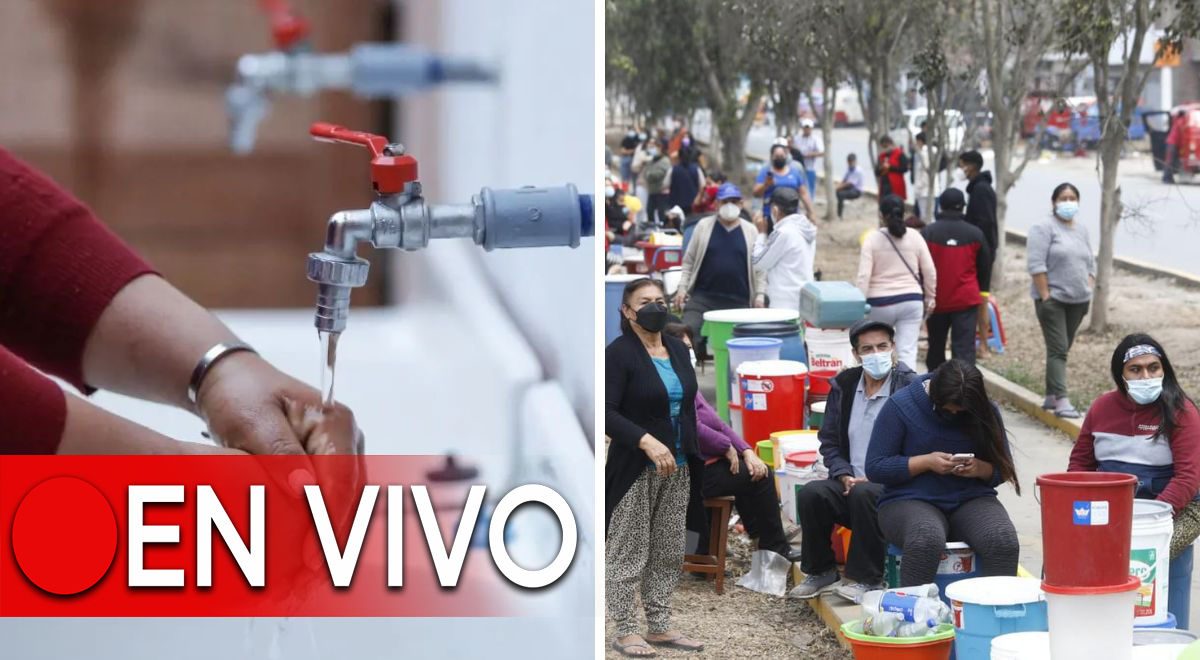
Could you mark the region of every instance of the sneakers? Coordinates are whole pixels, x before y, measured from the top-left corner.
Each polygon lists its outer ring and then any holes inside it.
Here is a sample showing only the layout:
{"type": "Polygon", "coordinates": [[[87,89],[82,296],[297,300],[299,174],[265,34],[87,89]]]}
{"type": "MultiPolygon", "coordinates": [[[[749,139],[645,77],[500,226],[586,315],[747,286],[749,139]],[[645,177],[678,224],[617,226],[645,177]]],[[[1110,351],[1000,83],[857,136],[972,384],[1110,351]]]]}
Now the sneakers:
{"type": "Polygon", "coordinates": [[[840,577],[835,567],[824,573],[813,575],[806,575],[805,579],[788,594],[792,598],[808,599],[816,597],[828,590],[833,585],[839,581],[840,577]]]}
{"type": "Polygon", "coordinates": [[[864,594],[869,591],[886,589],[886,585],[882,584],[872,585],[865,584],[858,582],[845,582],[834,588],[833,593],[856,604],[861,604],[862,599],[864,594]]]}

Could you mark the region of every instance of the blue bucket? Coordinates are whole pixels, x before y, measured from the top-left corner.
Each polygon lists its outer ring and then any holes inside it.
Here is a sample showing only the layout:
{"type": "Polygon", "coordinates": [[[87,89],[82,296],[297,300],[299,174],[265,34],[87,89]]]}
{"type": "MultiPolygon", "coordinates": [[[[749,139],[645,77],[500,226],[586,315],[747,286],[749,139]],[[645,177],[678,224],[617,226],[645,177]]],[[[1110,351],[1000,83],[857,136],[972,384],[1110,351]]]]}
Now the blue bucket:
{"type": "Polygon", "coordinates": [[[1178,628],[1186,630],[1190,628],[1190,606],[1191,576],[1193,565],[1194,546],[1190,545],[1175,559],[1169,563],[1168,606],[1169,614],[1176,619],[1178,628]]]}
{"type": "Polygon", "coordinates": [[[1011,576],[994,576],[958,580],[944,590],[951,600],[952,618],[956,628],[955,653],[957,660],[989,660],[991,656],[991,642],[994,637],[1010,633],[1048,630],[1047,609],[1038,579],[1011,576]]]}
{"type": "MultiPolygon", "coordinates": [[[[933,582],[938,586],[941,599],[949,606],[951,604],[945,592],[951,584],[963,580],[978,577],[978,571],[973,553],[965,543],[948,541],[933,582]],[[957,555],[965,550],[970,559],[956,560],[957,555]]],[[[888,544],[885,560],[885,581],[888,588],[896,588],[900,587],[899,576],[899,569],[902,558],[902,550],[893,544],[888,544]]]]}
{"type": "Polygon", "coordinates": [[[1177,629],[1177,621],[1174,614],[1168,612],[1167,620],[1163,622],[1155,624],[1139,624],[1135,618],[1134,630],[1143,629],[1177,629]]]}

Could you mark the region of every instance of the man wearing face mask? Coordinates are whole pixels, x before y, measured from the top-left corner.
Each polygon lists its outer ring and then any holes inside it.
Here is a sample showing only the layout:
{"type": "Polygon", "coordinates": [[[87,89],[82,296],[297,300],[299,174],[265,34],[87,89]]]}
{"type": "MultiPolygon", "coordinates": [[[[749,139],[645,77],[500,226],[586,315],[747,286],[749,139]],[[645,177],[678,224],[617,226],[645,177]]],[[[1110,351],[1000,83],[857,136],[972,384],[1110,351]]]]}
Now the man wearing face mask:
{"type": "Polygon", "coordinates": [[[675,298],[675,307],[683,309],[683,320],[698,337],[705,311],[765,306],[766,275],[754,267],[751,257],[758,234],[754,225],[742,217],[740,194],[735,185],[727,183],[718,192],[719,205],[717,214],[705,217],[697,223],[683,255],[680,282],[675,298]]]}
{"type": "Polygon", "coordinates": [[[800,290],[806,282],[813,281],[813,269],[817,228],[802,214],[798,213],[799,196],[796,190],[781,187],[775,189],[770,198],[771,215],[778,219],[769,235],[765,219],[761,214],[755,221],[758,236],[755,243],[752,256],[755,269],[767,273],[767,294],[772,308],[799,310],[800,290]]]}
{"type": "Polygon", "coordinates": [[[894,329],[886,323],[863,319],[849,330],[851,345],[862,366],[845,369],[832,382],[826,405],[826,412],[819,435],[823,460],[829,472],[829,479],[808,484],[797,497],[797,509],[802,532],[802,569],[807,577],[793,593],[802,598],[813,598],[831,588],[839,579],[830,542],[833,525],[837,523],[854,531],[845,569],[845,581],[834,592],[857,603],[868,589],[881,588],[886,547],[877,522],[876,505],[882,486],[866,480],[864,464],[875,418],[891,395],[914,380],[916,374],[906,365],[895,361],[894,329]]]}

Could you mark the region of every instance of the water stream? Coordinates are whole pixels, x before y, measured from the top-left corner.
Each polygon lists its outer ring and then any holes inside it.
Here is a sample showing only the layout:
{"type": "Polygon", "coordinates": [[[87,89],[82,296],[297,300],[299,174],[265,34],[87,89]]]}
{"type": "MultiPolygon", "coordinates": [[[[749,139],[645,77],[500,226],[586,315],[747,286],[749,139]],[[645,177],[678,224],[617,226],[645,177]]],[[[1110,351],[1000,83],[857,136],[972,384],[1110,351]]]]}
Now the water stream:
{"type": "Polygon", "coordinates": [[[334,400],[334,387],[337,345],[341,333],[322,331],[318,331],[320,343],[320,364],[322,401],[325,407],[331,406],[334,400]]]}

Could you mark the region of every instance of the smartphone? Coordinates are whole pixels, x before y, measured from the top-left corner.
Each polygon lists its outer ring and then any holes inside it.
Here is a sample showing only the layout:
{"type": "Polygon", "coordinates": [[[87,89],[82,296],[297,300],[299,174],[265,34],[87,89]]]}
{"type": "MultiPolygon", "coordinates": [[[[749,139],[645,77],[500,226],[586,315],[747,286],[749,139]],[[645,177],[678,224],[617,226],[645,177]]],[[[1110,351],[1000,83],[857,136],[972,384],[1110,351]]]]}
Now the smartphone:
{"type": "Polygon", "coordinates": [[[952,455],[952,460],[956,462],[965,463],[966,461],[975,457],[974,453],[961,453],[952,455]]]}

